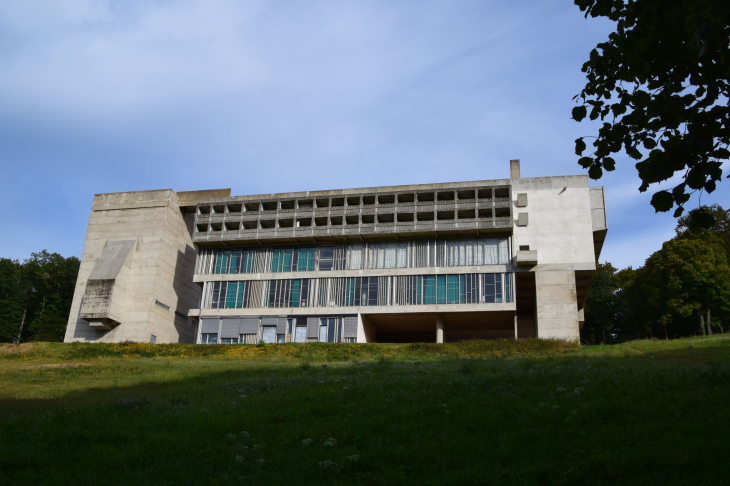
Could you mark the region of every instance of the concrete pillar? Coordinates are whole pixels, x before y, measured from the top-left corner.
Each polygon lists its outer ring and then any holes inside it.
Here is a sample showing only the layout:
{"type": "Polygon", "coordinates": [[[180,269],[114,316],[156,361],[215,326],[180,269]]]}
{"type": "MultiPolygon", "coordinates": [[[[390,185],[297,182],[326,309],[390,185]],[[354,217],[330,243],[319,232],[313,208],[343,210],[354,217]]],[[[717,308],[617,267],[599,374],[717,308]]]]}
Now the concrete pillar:
{"type": "Polygon", "coordinates": [[[444,329],[443,318],[441,315],[437,316],[436,327],[436,343],[443,343],[444,341],[444,329]]]}
{"type": "Polygon", "coordinates": [[[518,340],[518,321],[517,314],[515,314],[514,317],[514,334],[515,340],[518,340]]]}
{"type": "Polygon", "coordinates": [[[579,320],[575,276],[575,271],[550,270],[550,271],[535,271],[536,293],[536,329],[538,338],[554,338],[575,341],[579,341],[579,320]]]}

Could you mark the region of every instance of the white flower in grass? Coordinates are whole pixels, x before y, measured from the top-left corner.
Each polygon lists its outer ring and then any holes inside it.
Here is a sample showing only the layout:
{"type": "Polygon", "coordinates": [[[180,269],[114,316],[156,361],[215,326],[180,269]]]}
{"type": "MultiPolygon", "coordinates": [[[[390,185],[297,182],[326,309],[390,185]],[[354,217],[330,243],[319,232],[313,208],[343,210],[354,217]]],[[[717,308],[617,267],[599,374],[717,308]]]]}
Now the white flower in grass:
{"type": "Polygon", "coordinates": [[[264,463],[265,461],[265,459],[263,458],[261,458],[259,459],[258,460],[259,463],[264,463]]]}
{"type": "Polygon", "coordinates": [[[585,389],[582,387],[576,387],[573,392],[574,394],[579,395],[585,389]]]}
{"type": "Polygon", "coordinates": [[[359,455],[352,455],[350,456],[346,456],[346,459],[352,462],[357,462],[359,459],[359,455]]]}
{"type": "Polygon", "coordinates": [[[227,438],[231,440],[234,440],[234,442],[236,438],[234,434],[227,434],[226,437],[227,438]]]}
{"type": "Polygon", "coordinates": [[[239,434],[243,437],[246,438],[250,438],[250,434],[246,431],[243,431],[239,434]]]}
{"type": "Polygon", "coordinates": [[[333,465],[333,462],[329,460],[326,460],[322,462],[319,462],[319,466],[322,468],[325,468],[333,465]]]}
{"type": "Polygon", "coordinates": [[[335,446],[337,442],[336,439],[332,438],[328,438],[324,443],[325,446],[335,446]]]}
{"type": "Polygon", "coordinates": [[[556,391],[558,392],[562,392],[566,391],[566,388],[564,387],[557,387],[556,391]]]}
{"type": "Polygon", "coordinates": [[[244,457],[239,455],[237,455],[236,457],[235,455],[235,460],[240,463],[244,461],[244,457]]]}
{"type": "Polygon", "coordinates": [[[302,442],[303,445],[308,446],[312,444],[313,440],[310,438],[306,438],[308,439],[304,439],[302,442]]]}

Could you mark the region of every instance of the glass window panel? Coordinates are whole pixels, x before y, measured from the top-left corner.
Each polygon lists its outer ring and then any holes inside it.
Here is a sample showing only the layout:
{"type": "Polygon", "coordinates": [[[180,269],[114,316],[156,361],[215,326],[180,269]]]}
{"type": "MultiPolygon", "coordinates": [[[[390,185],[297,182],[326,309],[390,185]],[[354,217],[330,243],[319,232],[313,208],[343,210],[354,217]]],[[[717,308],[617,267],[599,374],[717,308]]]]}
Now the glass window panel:
{"type": "Polygon", "coordinates": [[[228,282],[226,295],[225,302],[225,308],[235,308],[236,304],[237,286],[238,288],[237,282],[228,282]]]}
{"type": "Polygon", "coordinates": [[[497,303],[501,303],[502,301],[502,274],[495,274],[495,302],[497,303]]]}
{"type": "Polygon", "coordinates": [[[332,269],[334,248],[333,246],[324,246],[320,248],[319,265],[319,271],[331,271],[332,269]]]}
{"type": "Polygon", "coordinates": [[[397,262],[397,268],[407,268],[408,243],[399,243],[398,247],[397,262]]]}
{"type": "Polygon", "coordinates": [[[424,304],[436,304],[436,276],[423,276],[424,282],[424,304]]]}
{"type": "Polygon", "coordinates": [[[299,343],[303,343],[306,342],[306,329],[308,329],[304,326],[298,326],[296,327],[295,336],[295,342],[299,343]]]}
{"type": "Polygon", "coordinates": [[[388,243],[386,247],[385,264],[385,268],[396,268],[397,252],[397,243],[388,243]]]}
{"type": "Polygon", "coordinates": [[[321,323],[319,333],[319,342],[326,342],[327,340],[327,319],[321,319],[321,323]]]}
{"type": "Polygon", "coordinates": [[[263,341],[266,343],[276,343],[277,336],[276,333],[276,327],[272,326],[268,326],[263,328],[263,341]]]}
{"type": "Polygon", "coordinates": [[[437,275],[437,304],[446,304],[446,275],[437,275]]]}
{"type": "Polygon", "coordinates": [[[483,274],[484,282],[484,303],[494,303],[496,295],[495,294],[495,274],[483,274]]]}
{"type": "Polygon", "coordinates": [[[299,307],[300,300],[301,296],[301,280],[297,279],[291,281],[291,301],[290,307],[299,307]]]}

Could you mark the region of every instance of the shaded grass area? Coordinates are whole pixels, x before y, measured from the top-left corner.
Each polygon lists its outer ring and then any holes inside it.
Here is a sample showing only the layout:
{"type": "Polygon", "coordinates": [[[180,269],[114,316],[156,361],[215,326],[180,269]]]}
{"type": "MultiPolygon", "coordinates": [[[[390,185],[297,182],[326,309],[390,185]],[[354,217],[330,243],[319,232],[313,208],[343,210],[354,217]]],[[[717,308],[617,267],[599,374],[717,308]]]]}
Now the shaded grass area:
{"type": "Polygon", "coordinates": [[[659,484],[727,484],[730,468],[725,460],[730,422],[730,338],[717,337],[578,348],[558,342],[475,342],[445,345],[343,345],[172,347],[141,345],[34,345],[0,355],[0,484],[659,484]]]}

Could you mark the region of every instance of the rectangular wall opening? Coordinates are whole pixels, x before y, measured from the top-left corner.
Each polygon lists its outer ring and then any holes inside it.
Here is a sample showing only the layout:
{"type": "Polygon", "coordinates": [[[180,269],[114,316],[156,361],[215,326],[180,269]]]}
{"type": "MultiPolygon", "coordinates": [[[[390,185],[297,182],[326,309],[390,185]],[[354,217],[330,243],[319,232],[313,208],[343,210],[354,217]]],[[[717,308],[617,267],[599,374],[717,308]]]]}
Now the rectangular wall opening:
{"type": "Polygon", "coordinates": [[[508,208],[496,208],[494,209],[495,217],[509,217],[510,215],[510,209],[508,208]]]}
{"type": "Polygon", "coordinates": [[[395,215],[392,213],[388,214],[378,214],[377,219],[378,219],[378,223],[393,223],[395,215]]]}
{"type": "Polygon", "coordinates": [[[216,214],[223,214],[225,211],[225,205],[214,205],[213,207],[212,205],[213,213],[216,214]]]}
{"type": "Polygon", "coordinates": [[[244,205],[245,211],[249,212],[252,211],[259,211],[259,203],[257,202],[253,203],[245,203],[244,205]]]}
{"type": "Polygon", "coordinates": [[[240,228],[240,222],[227,222],[226,221],[225,226],[226,231],[238,231],[240,228]]]}
{"type": "Polygon", "coordinates": [[[228,212],[231,213],[240,213],[242,210],[242,204],[238,203],[236,204],[228,204],[228,212]]]}
{"type": "Polygon", "coordinates": [[[417,198],[418,198],[418,202],[431,202],[435,200],[435,193],[431,192],[426,192],[424,193],[418,193],[417,198]]]}
{"type": "Polygon", "coordinates": [[[398,213],[397,216],[397,221],[400,222],[413,222],[414,220],[414,214],[412,213],[398,213]]]}
{"type": "Polygon", "coordinates": [[[300,200],[299,199],[298,204],[299,209],[312,209],[313,207],[313,200],[300,200]]]}
{"type": "Polygon", "coordinates": [[[452,191],[446,191],[442,192],[438,192],[438,201],[453,201],[455,198],[455,193],[452,191]]]}
{"type": "Polygon", "coordinates": [[[290,210],[295,209],[295,201],[293,200],[288,200],[286,201],[281,201],[281,206],[280,206],[282,210],[290,210]]]}
{"type": "Polygon", "coordinates": [[[492,212],[492,208],[489,208],[485,209],[479,209],[478,212],[478,217],[481,218],[489,218],[491,219],[493,217],[492,212]]]}
{"type": "Polygon", "coordinates": [[[211,213],[211,207],[209,206],[200,206],[199,209],[199,214],[203,215],[207,215],[211,213]]]}
{"type": "Polygon", "coordinates": [[[257,221],[246,221],[242,223],[243,225],[243,229],[246,230],[253,230],[257,229],[257,221]]]}
{"type": "Polygon", "coordinates": [[[351,197],[347,197],[347,206],[359,206],[361,201],[360,200],[360,196],[353,196],[351,197]]]}
{"type": "Polygon", "coordinates": [[[275,227],[275,220],[262,220],[261,219],[260,224],[261,229],[274,229],[275,227]]]}
{"type": "Polygon", "coordinates": [[[211,231],[215,232],[219,232],[222,231],[222,223],[211,223],[211,231]]]}
{"type": "Polygon", "coordinates": [[[331,217],[330,218],[330,224],[338,226],[343,224],[343,220],[342,216],[333,216],[331,217]]]}
{"type": "Polygon", "coordinates": [[[478,192],[478,198],[481,199],[491,199],[492,197],[492,190],[493,189],[490,188],[486,189],[480,189],[478,192]]]}
{"type": "Polygon", "coordinates": [[[437,219],[440,221],[447,220],[451,220],[455,219],[454,211],[438,211],[437,214],[437,219]]]}
{"type": "Polygon", "coordinates": [[[505,198],[509,197],[509,188],[498,188],[494,190],[495,199],[496,198],[505,198]]]}
{"type": "Polygon", "coordinates": [[[378,204],[394,204],[395,202],[395,195],[378,195],[378,204]]]}
{"type": "Polygon", "coordinates": [[[331,207],[343,207],[345,204],[345,199],[343,198],[333,198],[331,201],[331,207]]]}
{"type": "Polygon", "coordinates": [[[206,233],[208,230],[208,225],[206,224],[198,224],[196,227],[197,232],[200,233],[206,233]]]}
{"type": "Polygon", "coordinates": [[[466,191],[460,191],[457,193],[459,201],[460,200],[471,200],[475,199],[475,191],[473,190],[468,190],[466,191]]]}
{"type": "Polygon", "coordinates": [[[376,201],[376,197],[374,195],[372,196],[363,196],[362,199],[362,204],[365,205],[374,205],[376,201]]]}
{"type": "Polygon", "coordinates": [[[415,194],[411,193],[408,193],[404,194],[398,194],[397,197],[398,203],[411,203],[415,202],[415,194]]]}
{"type": "Polygon", "coordinates": [[[345,221],[347,225],[358,225],[359,223],[359,216],[357,215],[350,215],[345,217],[345,221]]]}
{"type": "Polygon", "coordinates": [[[262,206],[264,211],[273,211],[277,210],[278,206],[278,201],[265,201],[267,202],[262,202],[262,206]]]}
{"type": "Polygon", "coordinates": [[[434,219],[434,213],[432,212],[418,212],[417,215],[417,221],[433,221],[434,219]]]}
{"type": "Polygon", "coordinates": [[[458,219],[474,219],[475,217],[475,212],[474,208],[469,210],[462,210],[458,211],[458,219]]]}
{"type": "Polygon", "coordinates": [[[362,215],[362,224],[374,224],[375,220],[375,215],[362,215]]]}
{"type": "Polygon", "coordinates": [[[312,225],[312,219],[310,218],[300,218],[302,219],[297,219],[296,223],[297,227],[311,227],[312,225]]]}
{"type": "Polygon", "coordinates": [[[294,220],[292,219],[280,219],[279,218],[278,223],[279,228],[292,228],[294,225],[294,220]]]}
{"type": "Polygon", "coordinates": [[[315,227],[316,226],[327,226],[328,224],[328,218],[326,217],[316,217],[318,218],[314,218],[315,227]]]}
{"type": "Polygon", "coordinates": [[[327,198],[319,198],[321,199],[316,199],[316,207],[319,208],[328,208],[329,206],[329,199],[327,198]]]}

